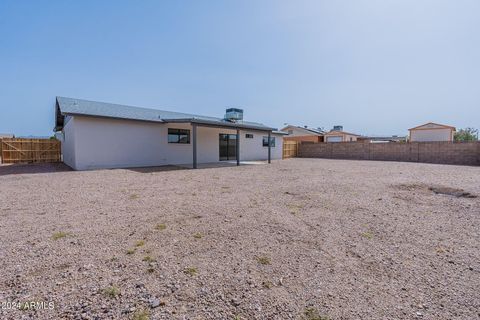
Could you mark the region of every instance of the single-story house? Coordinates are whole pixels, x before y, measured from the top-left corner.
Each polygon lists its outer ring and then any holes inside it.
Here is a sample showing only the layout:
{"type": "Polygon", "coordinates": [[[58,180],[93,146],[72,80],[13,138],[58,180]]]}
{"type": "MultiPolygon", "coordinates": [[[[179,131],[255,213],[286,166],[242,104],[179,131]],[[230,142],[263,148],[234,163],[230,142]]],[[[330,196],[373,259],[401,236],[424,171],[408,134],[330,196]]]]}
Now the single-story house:
{"type": "Polygon", "coordinates": [[[311,128],[307,126],[301,126],[288,125],[280,130],[288,134],[288,135],[284,137],[284,141],[293,141],[305,143],[318,143],[324,141],[323,137],[324,131],[320,129],[316,128],[311,128]]]}
{"type": "Polygon", "coordinates": [[[452,126],[440,124],[431,122],[409,129],[409,141],[414,142],[423,142],[446,141],[453,141],[456,128],[452,126]]]}
{"type": "Polygon", "coordinates": [[[339,126],[336,126],[336,127],[327,133],[324,134],[324,136],[325,142],[329,143],[336,142],[356,142],[360,135],[355,134],[343,131],[343,127],[339,126]]]}
{"type": "Polygon", "coordinates": [[[234,161],[239,166],[240,161],[261,160],[282,159],[283,133],[260,123],[243,121],[243,110],[234,108],[227,109],[226,117],[220,118],[107,103],[62,97],[57,97],[55,107],[56,112],[55,127],[56,135],[62,142],[62,151],[64,163],[76,170],[83,170],[105,168],[119,168],[173,165],[192,165],[195,169],[199,163],[211,163],[223,161],[234,161]]]}

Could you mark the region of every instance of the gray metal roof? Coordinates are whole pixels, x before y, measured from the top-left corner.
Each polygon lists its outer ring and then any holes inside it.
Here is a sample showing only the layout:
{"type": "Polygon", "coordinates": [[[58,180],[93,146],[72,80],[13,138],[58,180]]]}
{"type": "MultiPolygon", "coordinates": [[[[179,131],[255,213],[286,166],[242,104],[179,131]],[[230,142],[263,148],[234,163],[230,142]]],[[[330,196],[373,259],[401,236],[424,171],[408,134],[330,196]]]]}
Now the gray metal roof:
{"type": "Polygon", "coordinates": [[[305,128],[299,127],[300,128],[310,131],[314,133],[319,134],[321,135],[325,133],[324,131],[318,129],[308,128],[310,127],[305,128]]]}
{"type": "Polygon", "coordinates": [[[56,97],[56,125],[55,130],[61,130],[63,126],[63,119],[65,115],[77,115],[123,119],[165,123],[172,122],[188,122],[214,126],[251,129],[271,131],[276,129],[266,126],[260,123],[243,121],[231,122],[221,118],[161,110],[138,107],[116,104],[78,99],[63,97],[56,97]]]}

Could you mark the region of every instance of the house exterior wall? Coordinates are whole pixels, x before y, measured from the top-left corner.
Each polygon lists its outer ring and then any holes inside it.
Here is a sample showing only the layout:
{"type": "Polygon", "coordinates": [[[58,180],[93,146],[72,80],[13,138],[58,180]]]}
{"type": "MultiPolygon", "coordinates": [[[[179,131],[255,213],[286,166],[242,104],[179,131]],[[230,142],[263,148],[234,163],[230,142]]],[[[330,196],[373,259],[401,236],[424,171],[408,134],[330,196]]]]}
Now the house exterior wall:
{"type": "Polygon", "coordinates": [[[346,133],[340,132],[333,132],[335,133],[330,133],[325,135],[325,142],[335,143],[336,142],[356,142],[357,140],[357,136],[355,135],[351,135],[346,133]],[[332,139],[331,140],[332,137],[336,137],[332,139]],[[332,140],[336,140],[337,141],[332,141],[332,140]]]}
{"type": "Polygon", "coordinates": [[[75,120],[70,115],[65,118],[65,124],[62,132],[64,139],[61,144],[61,149],[63,160],[63,162],[72,168],[76,168],[75,157],[75,128],[74,124],[75,120]]]}
{"type": "MultiPolygon", "coordinates": [[[[188,124],[167,124],[144,122],[139,121],[76,116],[64,127],[66,140],[61,147],[67,152],[64,156],[66,164],[77,170],[83,170],[105,168],[120,168],[171,165],[188,164],[192,163],[192,156],[193,150],[192,141],[188,144],[178,144],[168,143],[168,128],[192,130],[192,126],[188,124]]],[[[197,163],[219,162],[219,133],[235,134],[237,130],[219,128],[197,127],[197,163]]],[[[254,139],[245,139],[245,131],[241,130],[240,149],[241,160],[266,160],[268,155],[267,147],[262,147],[262,137],[268,133],[253,131],[254,139]]],[[[272,149],[272,159],[282,159],[282,135],[271,135],[276,137],[276,147],[272,149]]]]}
{"type": "MultiPolygon", "coordinates": [[[[268,147],[263,147],[263,137],[269,136],[267,132],[253,131],[243,131],[243,129],[240,133],[240,161],[245,161],[268,160],[268,147]],[[253,138],[246,138],[246,133],[253,134],[253,138]]],[[[283,135],[279,134],[273,134],[270,136],[275,138],[275,147],[271,147],[271,159],[282,159],[283,147],[283,135]]],[[[218,142],[217,147],[218,149],[218,142]]]]}
{"type": "Polygon", "coordinates": [[[289,136],[285,136],[284,139],[286,141],[304,142],[311,143],[316,143],[323,142],[323,137],[319,136],[312,135],[304,136],[293,136],[287,135],[289,136]]]}
{"type": "Polygon", "coordinates": [[[449,128],[437,128],[433,129],[414,129],[410,131],[410,141],[415,142],[423,142],[446,141],[453,141],[453,130],[449,128]]]}
{"type": "Polygon", "coordinates": [[[349,134],[345,135],[344,136],[345,142],[356,142],[357,140],[357,136],[353,135],[347,135],[349,134]]]}
{"type": "Polygon", "coordinates": [[[330,135],[332,136],[328,136],[324,137],[327,139],[325,140],[327,143],[342,142],[344,141],[344,137],[341,135],[330,135]]]}

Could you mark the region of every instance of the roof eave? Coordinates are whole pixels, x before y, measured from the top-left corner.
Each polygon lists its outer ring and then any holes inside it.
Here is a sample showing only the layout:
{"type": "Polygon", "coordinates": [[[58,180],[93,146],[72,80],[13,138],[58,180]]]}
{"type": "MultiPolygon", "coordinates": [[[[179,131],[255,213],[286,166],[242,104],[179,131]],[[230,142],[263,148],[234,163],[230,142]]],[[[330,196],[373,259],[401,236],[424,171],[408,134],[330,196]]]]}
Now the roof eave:
{"type": "MultiPolygon", "coordinates": [[[[453,130],[456,131],[456,127],[451,126],[437,123],[432,122],[428,122],[418,126],[408,129],[409,131],[413,130],[418,129],[427,125],[434,124],[432,125],[436,125],[442,127],[446,129],[448,129],[448,128],[453,130]]],[[[427,129],[429,129],[428,127],[427,129]]]]}
{"type": "Polygon", "coordinates": [[[67,115],[72,116],[80,116],[87,117],[102,118],[109,119],[126,120],[135,121],[148,122],[159,123],[163,123],[167,122],[162,119],[155,120],[151,119],[135,119],[123,117],[106,116],[102,115],[85,114],[81,113],[69,112],[62,112],[61,114],[65,116],[67,115]]]}
{"type": "Polygon", "coordinates": [[[238,123],[230,122],[221,122],[205,120],[193,118],[186,118],[184,119],[162,119],[167,123],[193,123],[197,124],[217,127],[239,129],[247,129],[261,131],[275,131],[278,129],[264,126],[260,126],[248,125],[238,123]]]}

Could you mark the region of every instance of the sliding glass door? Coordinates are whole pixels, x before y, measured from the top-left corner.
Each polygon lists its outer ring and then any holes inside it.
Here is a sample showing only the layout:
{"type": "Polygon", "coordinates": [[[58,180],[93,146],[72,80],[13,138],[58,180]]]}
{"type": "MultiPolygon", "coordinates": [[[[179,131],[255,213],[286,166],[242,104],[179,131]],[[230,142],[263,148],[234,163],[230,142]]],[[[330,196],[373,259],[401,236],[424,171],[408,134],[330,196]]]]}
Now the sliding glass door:
{"type": "Polygon", "coordinates": [[[234,134],[220,134],[219,137],[219,159],[220,161],[231,160],[236,160],[236,152],[237,136],[234,134]]]}

